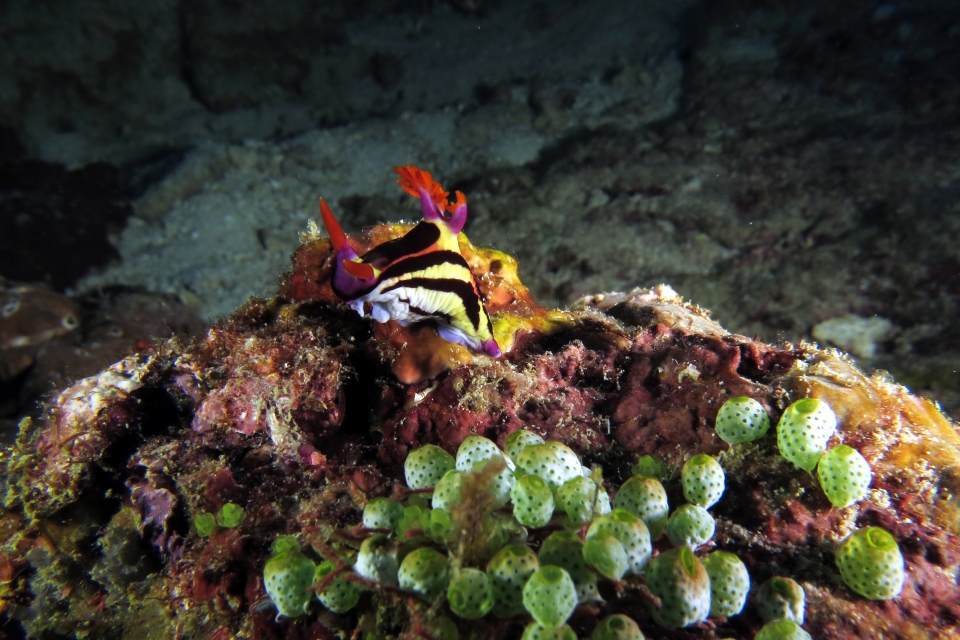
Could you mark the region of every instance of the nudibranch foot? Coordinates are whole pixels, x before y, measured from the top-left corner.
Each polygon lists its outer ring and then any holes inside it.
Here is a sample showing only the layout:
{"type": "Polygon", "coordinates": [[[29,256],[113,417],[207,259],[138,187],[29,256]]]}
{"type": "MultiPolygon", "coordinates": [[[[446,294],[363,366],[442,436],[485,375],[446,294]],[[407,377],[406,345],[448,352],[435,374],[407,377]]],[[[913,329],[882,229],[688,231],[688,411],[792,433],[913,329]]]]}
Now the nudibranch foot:
{"type": "Polygon", "coordinates": [[[473,339],[469,336],[464,335],[460,330],[454,327],[438,324],[437,328],[439,335],[449,342],[462,345],[475,351],[482,352],[494,358],[500,357],[502,352],[498,344],[494,338],[480,344],[480,349],[475,348],[473,339]]]}

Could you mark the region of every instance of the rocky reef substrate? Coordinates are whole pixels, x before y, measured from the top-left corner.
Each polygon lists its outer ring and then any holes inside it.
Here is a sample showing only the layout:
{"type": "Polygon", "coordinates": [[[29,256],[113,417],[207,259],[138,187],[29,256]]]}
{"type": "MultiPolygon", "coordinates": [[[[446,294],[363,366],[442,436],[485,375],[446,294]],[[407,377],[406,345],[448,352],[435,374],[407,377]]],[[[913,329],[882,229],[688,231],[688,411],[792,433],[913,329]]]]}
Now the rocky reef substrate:
{"type": "MultiPolygon", "coordinates": [[[[305,616],[279,619],[262,586],[263,568],[275,539],[295,535],[304,547],[347,549],[367,501],[401,491],[405,454],[428,442],[453,452],[469,434],[485,435],[502,446],[507,435],[522,427],[570,446],[586,464],[599,465],[611,492],[626,480],[640,455],[655,455],[673,473],[664,482],[672,505],[682,502],[678,468],[697,452],[717,456],[726,471],[727,493],[714,509],[718,528],[709,549],[732,551],[744,561],[756,586],[778,574],[800,581],[808,595],[805,628],[817,639],[946,637],[960,629],[960,507],[960,434],[935,406],[881,375],[866,376],[841,354],[803,343],[774,346],[729,333],[667,287],[584,297],[565,313],[540,308],[516,277],[516,262],[504,253],[461,246],[474,270],[506,355],[495,361],[443,342],[430,327],[403,328],[362,319],[336,301],[328,285],[329,243],[308,232],[275,298],[252,300],[189,342],[174,337],[64,389],[39,420],[25,420],[15,447],[4,452],[6,494],[0,530],[0,636],[45,638],[260,638],[411,637],[421,621],[407,612],[407,601],[391,591],[367,593],[350,613],[336,616],[315,603],[305,616]],[[810,396],[826,400],[841,423],[834,439],[859,449],[873,469],[873,482],[866,499],[846,509],[834,509],[812,477],[779,456],[774,435],[732,449],[715,435],[714,418],[726,398],[747,395],[761,402],[774,420],[793,399],[810,396]],[[853,530],[875,524],[894,535],[906,560],[906,583],[899,598],[870,602],[846,588],[834,563],[834,548],[853,530]],[[242,507],[243,521],[201,537],[194,524],[199,515],[219,512],[227,503],[242,507]]],[[[606,613],[629,612],[650,638],[752,638],[764,623],[751,599],[741,615],[679,630],[665,630],[650,621],[638,578],[614,603],[579,609],[569,623],[583,638],[606,613]]],[[[459,637],[519,638],[525,621],[483,621],[464,623],[459,637]]],[[[403,231],[398,225],[380,225],[359,242],[374,245],[403,231]]]]}

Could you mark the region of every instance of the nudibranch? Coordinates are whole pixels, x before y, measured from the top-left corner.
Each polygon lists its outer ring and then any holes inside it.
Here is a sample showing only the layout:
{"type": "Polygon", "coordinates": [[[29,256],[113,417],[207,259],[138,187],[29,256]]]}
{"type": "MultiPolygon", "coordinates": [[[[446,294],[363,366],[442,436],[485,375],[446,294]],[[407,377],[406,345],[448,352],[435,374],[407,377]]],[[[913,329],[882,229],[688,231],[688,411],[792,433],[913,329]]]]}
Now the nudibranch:
{"type": "Polygon", "coordinates": [[[320,199],[321,215],[335,251],[334,266],[331,286],[337,296],[364,317],[366,303],[370,304],[372,317],[383,324],[391,319],[404,326],[426,320],[435,322],[439,333],[445,340],[494,357],[501,356],[501,350],[494,337],[491,321],[482,301],[476,281],[459,248],[458,235],[466,222],[467,212],[466,197],[458,190],[453,201],[429,172],[411,166],[395,167],[400,186],[408,193],[420,198],[423,220],[402,237],[380,244],[361,257],[350,245],[345,234],[325,201],[320,199]]]}

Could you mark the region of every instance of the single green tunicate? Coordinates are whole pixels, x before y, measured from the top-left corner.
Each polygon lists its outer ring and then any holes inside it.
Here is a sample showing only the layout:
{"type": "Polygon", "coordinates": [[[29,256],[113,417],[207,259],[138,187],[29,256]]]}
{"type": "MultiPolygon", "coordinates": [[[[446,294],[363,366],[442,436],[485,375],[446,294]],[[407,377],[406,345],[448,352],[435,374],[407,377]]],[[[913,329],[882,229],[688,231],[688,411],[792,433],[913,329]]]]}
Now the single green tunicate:
{"type": "Polygon", "coordinates": [[[576,634],[570,626],[565,624],[559,627],[547,627],[534,621],[528,624],[525,628],[521,640],[577,640],[576,634]]]}
{"type": "Polygon", "coordinates": [[[561,463],[563,471],[559,485],[569,480],[583,475],[583,468],[579,456],[569,447],[560,441],[548,440],[545,444],[554,454],[561,463]]]}
{"type": "Polygon", "coordinates": [[[821,456],[826,450],[827,443],[836,431],[837,417],[827,403],[813,398],[805,398],[791,404],[784,412],[777,426],[778,447],[782,456],[804,470],[812,472],[821,456]]]}
{"type": "Polygon", "coordinates": [[[487,490],[493,499],[493,507],[497,508],[506,505],[510,500],[510,492],[516,481],[516,477],[505,456],[502,455],[498,458],[492,458],[476,462],[468,473],[473,474],[475,480],[485,479],[488,484],[487,490]]]}
{"type": "Polygon", "coordinates": [[[404,541],[416,536],[418,532],[422,532],[421,520],[425,512],[431,510],[418,506],[408,506],[404,507],[403,514],[397,524],[396,531],[399,540],[404,541]]]}
{"type": "Polygon", "coordinates": [[[451,581],[447,591],[447,598],[451,611],[459,617],[472,620],[481,618],[491,611],[493,604],[493,594],[491,585],[487,575],[478,569],[468,568],[461,570],[451,581]]]}
{"type": "Polygon", "coordinates": [[[559,627],[564,624],[573,612],[578,602],[577,591],[572,579],[564,569],[555,565],[547,565],[539,568],[527,581],[522,590],[522,598],[524,607],[538,623],[546,627],[559,627]]]}
{"type": "Polygon", "coordinates": [[[577,529],[591,522],[594,516],[604,509],[599,494],[604,491],[592,480],[581,475],[566,481],[555,493],[555,508],[566,514],[563,524],[569,528],[577,529]]]}
{"type": "Polygon", "coordinates": [[[377,529],[394,530],[397,526],[403,515],[403,505],[396,501],[385,497],[377,497],[370,501],[364,509],[362,516],[363,526],[372,529],[377,529]]]}
{"type": "Polygon", "coordinates": [[[492,610],[495,615],[502,618],[511,617],[523,613],[522,592],[523,586],[529,578],[541,565],[535,553],[526,546],[518,545],[508,545],[499,551],[490,561],[487,566],[486,572],[491,584],[494,597],[494,605],[492,610]]]}
{"type": "Polygon", "coordinates": [[[681,472],[681,477],[684,495],[688,502],[702,506],[706,509],[714,505],[721,497],[725,489],[725,475],[722,468],[715,458],[707,454],[699,454],[690,458],[684,465],[681,472]]]}
{"type": "Polygon", "coordinates": [[[420,527],[426,535],[436,540],[442,540],[451,532],[453,523],[450,513],[441,509],[428,509],[420,512],[419,522],[420,527]]]}
{"type": "Polygon", "coordinates": [[[597,576],[589,567],[583,557],[583,543],[575,532],[569,531],[556,531],[548,536],[541,545],[538,555],[540,566],[551,565],[559,566],[566,570],[573,580],[577,590],[579,602],[583,603],[595,600],[599,598],[597,587],[597,576]]]}
{"type": "Polygon", "coordinates": [[[396,543],[387,536],[382,534],[377,534],[366,539],[362,542],[354,568],[358,575],[382,584],[397,585],[398,564],[397,557],[398,550],[396,543]]]}
{"type": "Polygon", "coordinates": [[[652,477],[635,475],[626,481],[615,494],[612,507],[626,510],[637,516],[647,525],[651,538],[655,540],[663,533],[669,514],[669,506],[667,496],[664,488],[660,481],[652,477]]]}
{"type": "Polygon", "coordinates": [[[685,504],[675,510],[668,520],[666,526],[666,535],[672,545],[683,546],[693,549],[708,542],[714,535],[716,526],[714,518],[703,507],[693,504],[685,504]]]}
{"type": "Polygon", "coordinates": [[[857,531],[849,536],[840,546],[836,554],[836,562],[845,583],[854,591],[870,600],[884,600],[894,598],[901,593],[904,580],[904,561],[896,540],[890,533],[878,527],[869,527],[857,531]]]}
{"type": "Polygon", "coordinates": [[[631,618],[623,614],[613,614],[601,620],[591,635],[591,640],[645,640],[645,637],[635,621],[631,618]]]}
{"type": "Polygon", "coordinates": [[[289,617],[296,617],[304,613],[309,603],[311,595],[308,589],[313,584],[316,567],[314,562],[300,553],[299,549],[290,549],[285,552],[271,557],[266,563],[264,570],[264,586],[268,595],[280,614],[289,617]]]}
{"type": "Polygon", "coordinates": [[[447,557],[435,550],[428,547],[422,547],[407,554],[400,565],[398,573],[398,581],[401,588],[415,593],[428,600],[433,600],[445,590],[449,577],[449,562],[447,557]]]}
{"type": "Polygon", "coordinates": [[[586,539],[598,536],[603,537],[611,535],[620,541],[627,553],[628,559],[627,575],[640,575],[652,553],[652,545],[649,531],[641,519],[626,510],[620,509],[615,509],[610,513],[596,518],[587,530],[586,539]]]}
{"type": "Polygon", "coordinates": [[[553,495],[549,486],[541,477],[534,475],[524,475],[518,479],[511,490],[511,498],[514,504],[513,512],[516,520],[525,526],[536,528],[544,526],[549,522],[554,510],[554,502],[553,495]]]}
{"type": "Polygon", "coordinates": [[[605,536],[595,536],[585,541],[582,553],[587,564],[594,568],[602,575],[613,580],[621,580],[628,566],[628,557],[623,545],[612,535],[605,536]]]}
{"type": "Polygon", "coordinates": [[[799,625],[803,625],[805,613],[805,592],[801,585],[789,577],[776,576],[769,579],[761,585],[756,594],[756,604],[761,617],[767,622],[780,619],[787,619],[795,622],[799,625]]]}
{"type": "Polygon", "coordinates": [[[471,471],[476,463],[486,461],[492,458],[499,458],[503,459],[503,453],[492,440],[481,436],[473,435],[466,437],[458,449],[455,462],[457,471],[471,471]]]}
{"type": "Polygon", "coordinates": [[[221,527],[228,528],[235,528],[241,524],[245,517],[245,512],[241,507],[233,503],[225,503],[217,515],[217,522],[221,527]]]}
{"type": "Polygon", "coordinates": [[[489,491],[494,499],[494,507],[499,507],[508,503],[510,498],[509,493],[515,479],[513,472],[515,468],[513,461],[501,451],[493,441],[481,436],[472,435],[467,437],[461,444],[458,450],[456,458],[456,467],[457,471],[485,474],[489,477],[490,487],[489,491]]]}
{"type": "Polygon", "coordinates": [[[738,614],[743,610],[750,588],[750,577],[745,565],[735,554],[721,551],[717,551],[707,555],[702,563],[710,578],[711,600],[710,617],[730,617],[738,614]]]}
{"type": "Polygon", "coordinates": [[[822,488],[827,497],[835,507],[842,508],[849,506],[862,499],[866,494],[872,479],[872,473],[869,464],[861,454],[851,447],[844,445],[840,445],[829,450],[820,458],[817,468],[818,477],[822,488]]]}
{"type": "Polygon", "coordinates": [[[452,511],[454,507],[462,502],[461,491],[461,485],[463,472],[454,469],[445,473],[440,480],[436,483],[432,499],[432,508],[448,511],[452,511]]]}
{"type": "Polygon", "coordinates": [[[545,443],[529,445],[523,448],[516,459],[517,475],[529,474],[541,478],[549,487],[551,492],[559,488],[568,477],[566,464],[557,456],[552,447],[545,443]]]}
{"type": "Polygon", "coordinates": [[[504,452],[511,458],[516,461],[521,450],[527,446],[535,444],[545,444],[544,439],[532,431],[521,429],[509,434],[505,442],[504,452]]]}
{"type": "Polygon", "coordinates": [[[758,401],[746,396],[739,396],[728,399],[720,408],[715,423],[715,429],[719,437],[731,445],[757,440],[765,435],[770,425],[769,417],[764,408],[758,401]]]}
{"type": "Polygon", "coordinates": [[[782,619],[769,622],[757,633],[754,640],[812,640],[812,636],[804,630],[795,622],[791,620],[782,619]]]}
{"type": "Polygon", "coordinates": [[[706,570],[690,549],[685,546],[664,552],[653,558],[650,562],[646,572],[646,583],[651,592],[661,600],[661,607],[656,607],[651,603],[651,613],[656,623],[669,628],[679,628],[704,621],[709,614],[711,602],[710,581],[706,570]]]}
{"type": "Polygon", "coordinates": [[[409,453],[404,463],[405,479],[408,487],[412,489],[422,489],[434,487],[444,474],[455,468],[455,458],[436,445],[428,444],[414,450],[409,453]]]}
{"type": "Polygon", "coordinates": [[[662,481],[666,475],[666,469],[661,461],[649,455],[643,455],[633,467],[631,471],[632,475],[636,476],[653,478],[662,481]]]}
{"type": "Polygon", "coordinates": [[[209,513],[202,513],[194,518],[194,526],[198,535],[202,538],[208,537],[212,534],[216,527],[216,519],[214,515],[209,513]]]}
{"type": "MultiPolygon", "coordinates": [[[[316,592],[318,600],[326,607],[335,613],[345,613],[352,609],[358,603],[362,590],[359,586],[346,579],[344,575],[340,574],[333,578],[320,590],[316,592]]],[[[319,583],[336,570],[337,564],[332,561],[328,560],[317,566],[314,579],[315,583],[319,583]]]]}

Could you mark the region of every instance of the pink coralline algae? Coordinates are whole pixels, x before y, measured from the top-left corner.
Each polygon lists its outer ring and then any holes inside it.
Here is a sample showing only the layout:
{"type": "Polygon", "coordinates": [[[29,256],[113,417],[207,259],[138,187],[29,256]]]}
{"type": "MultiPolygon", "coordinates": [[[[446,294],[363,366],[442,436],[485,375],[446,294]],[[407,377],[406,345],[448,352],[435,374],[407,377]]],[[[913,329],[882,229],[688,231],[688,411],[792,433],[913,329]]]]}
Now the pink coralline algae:
{"type": "MultiPolygon", "coordinates": [[[[0,616],[30,637],[259,638],[416,637],[438,612],[416,605],[397,588],[370,592],[348,614],[334,615],[312,600],[305,615],[279,620],[263,589],[263,569],[276,539],[292,535],[312,561],[356,554],[362,508],[375,496],[407,497],[402,464],[411,449],[432,443],[453,454],[468,435],[484,435],[503,447],[507,436],[521,427],[570,446],[588,466],[596,464],[611,495],[626,480],[639,457],[651,454],[666,465],[664,484],[672,507],[683,503],[678,469],[695,453],[716,455],[726,474],[727,492],[713,508],[717,534],[697,554],[717,549],[738,554],[757,585],[778,574],[798,581],[807,592],[806,630],[819,640],[876,637],[917,638],[960,632],[960,590],[954,578],[960,567],[960,436],[934,406],[881,376],[866,377],[841,355],[806,344],[768,345],[726,331],[667,287],[586,297],[565,313],[540,308],[516,278],[516,263],[506,255],[460,243],[489,310],[503,358],[493,359],[451,347],[437,354],[434,328],[376,325],[338,302],[329,289],[331,247],[327,240],[307,235],[276,299],[253,300],[188,343],[172,338],[69,386],[50,402],[41,418],[23,422],[16,446],[4,452],[6,495],[0,530],[0,616]],[[865,499],[846,509],[834,509],[809,473],[799,472],[778,454],[774,435],[731,447],[717,436],[713,422],[725,399],[747,395],[762,404],[773,420],[795,399],[817,396],[835,408],[841,425],[833,441],[858,448],[873,468],[873,483],[865,499]],[[882,526],[896,538],[906,561],[906,582],[901,596],[884,602],[867,601],[842,585],[832,551],[853,530],[867,526],[882,526]],[[203,514],[217,514],[227,503],[241,507],[245,517],[236,527],[217,526],[200,536],[192,523],[203,514]]],[[[588,637],[599,620],[614,612],[630,614],[650,638],[753,638],[764,622],[750,598],[743,614],[669,632],[647,615],[642,576],[623,581],[624,597],[578,607],[569,622],[579,637],[588,637]]],[[[460,628],[461,637],[520,638],[525,621],[480,619],[460,628]]],[[[359,247],[376,245],[403,231],[387,224],[351,240],[359,247]]],[[[669,549],[660,538],[653,553],[669,549]]]]}
{"type": "Polygon", "coordinates": [[[219,335],[215,329],[199,347],[205,356],[204,347],[222,348],[225,339],[234,342],[217,370],[215,386],[199,378],[180,380],[185,389],[192,389],[195,384],[207,386],[210,390],[197,405],[191,427],[211,444],[267,431],[276,451],[292,456],[305,435],[310,439],[334,433],[342,422],[343,398],[340,389],[340,354],[324,345],[325,337],[319,332],[298,328],[271,336],[241,334],[219,335]]]}

